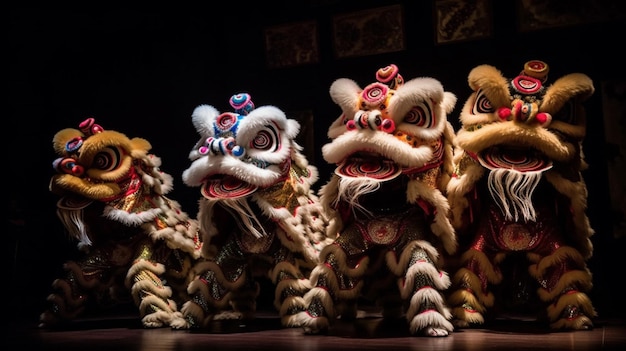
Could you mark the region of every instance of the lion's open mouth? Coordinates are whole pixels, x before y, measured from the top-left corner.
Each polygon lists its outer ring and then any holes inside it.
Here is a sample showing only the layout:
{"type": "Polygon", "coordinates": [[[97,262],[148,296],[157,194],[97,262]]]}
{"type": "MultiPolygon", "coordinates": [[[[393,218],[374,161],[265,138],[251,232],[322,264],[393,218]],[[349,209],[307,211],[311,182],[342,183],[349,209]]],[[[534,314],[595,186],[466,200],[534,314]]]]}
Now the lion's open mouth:
{"type": "Polygon", "coordinates": [[[336,167],[335,173],[341,177],[356,178],[367,178],[380,181],[385,181],[393,179],[400,175],[402,171],[401,167],[395,162],[389,159],[384,158],[379,155],[358,153],[360,154],[354,154],[347,158],[336,167]]]}
{"type": "Polygon", "coordinates": [[[247,196],[255,192],[259,187],[243,181],[235,177],[226,175],[218,175],[220,176],[215,176],[205,179],[201,188],[201,192],[202,196],[208,199],[234,199],[247,196]]]}
{"type": "Polygon", "coordinates": [[[480,152],[477,156],[480,163],[485,167],[491,170],[500,169],[508,169],[517,171],[522,173],[531,172],[539,172],[549,170],[552,166],[552,162],[546,156],[535,150],[530,148],[524,148],[508,146],[494,146],[480,152]]]}

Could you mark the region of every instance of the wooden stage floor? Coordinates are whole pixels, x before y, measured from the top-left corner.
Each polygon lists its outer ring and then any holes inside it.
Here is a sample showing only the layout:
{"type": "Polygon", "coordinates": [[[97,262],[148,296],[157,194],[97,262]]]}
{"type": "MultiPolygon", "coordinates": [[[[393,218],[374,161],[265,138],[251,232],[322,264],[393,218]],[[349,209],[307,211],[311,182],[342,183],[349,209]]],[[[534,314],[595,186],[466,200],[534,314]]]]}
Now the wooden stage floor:
{"type": "Polygon", "coordinates": [[[214,321],[210,329],[202,330],[172,330],[168,328],[144,329],[137,318],[130,316],[121,317],[112,316],[95,319],[81,319],[62,329],[48,330],[38,328],[36,324],[18,323],[10,326],[4,350],[121,351],[169,351],[258,350],[296,350],[300,351],[361,350],[568,350],[626,350],[626,320],[594,320],[595,326],[592,330],[551,332],[534,320],[509,318],[498,319],[480,328],[456,330],[447,337],[419,337],[409,335],[406,320],[386,321],[371,313],[352,322],[338,320],[325,335],[304,335],[302,328],[282,328],[277,314],[266,313],[245,324],[238,321],[214,321]]]}

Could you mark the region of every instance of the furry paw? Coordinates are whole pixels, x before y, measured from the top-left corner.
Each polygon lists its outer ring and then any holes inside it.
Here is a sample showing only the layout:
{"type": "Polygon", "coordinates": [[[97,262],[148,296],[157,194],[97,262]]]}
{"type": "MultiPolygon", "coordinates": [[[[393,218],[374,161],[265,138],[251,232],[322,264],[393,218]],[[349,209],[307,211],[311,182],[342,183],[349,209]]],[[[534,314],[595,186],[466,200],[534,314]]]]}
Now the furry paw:
{"type": "Polygon", "coordinates": [[[304,334],[309,335],[317,335],[324,334],[328,333],[329,323],[326,317],[315,317],[317,318],[312,318],[305,321],[302,325],[303,331],[304,329],[304,334]]]}
{"type": "Polygon", "coordinates": [[[422,330],[422,334],[423,336],[436,337],[441,337],[448,336],[449,334],[448,330],[441,328],[429,327],[422,330]]]}
{"type": "Polygon", "coordinates": [[[188,321],[183,318],[174,318],[170,323],[170,327],[175,330],[191,329],[191,325],[188,321]]]}
{"type": "Polygon", "coordinates": [[[143,323],[142,323],[145,328],[160,328],[164,326],[163,322],[156,320],[144,320],[143,323]]]}
{"type": "Polygon", "coordinates": [[[593,323],[590,318],[582,314],[572,319],[564,318],[560,319],[554,323],[549,326],[553,329],[572,330],[589,330],[593,329],[593,323]]]}

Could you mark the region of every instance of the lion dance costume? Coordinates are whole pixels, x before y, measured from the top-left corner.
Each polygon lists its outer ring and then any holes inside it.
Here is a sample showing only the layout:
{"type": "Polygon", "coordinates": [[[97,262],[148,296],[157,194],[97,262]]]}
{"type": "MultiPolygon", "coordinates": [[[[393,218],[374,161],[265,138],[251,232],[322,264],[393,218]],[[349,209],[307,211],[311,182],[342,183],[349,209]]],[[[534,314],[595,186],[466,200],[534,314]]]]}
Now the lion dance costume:
{"type": "Polygon", "coordinates": [[[593,233],[586,215],[587,189],[580,172],[588,167],[583,158],[582,141],[585,134],[585,116],[582,102],[594,92],[592,81],[584,74],[575,73],[566,75],[547,85],[548,65],[541,61],[528,61],[519,75],[511,79],[506,78],[495,68],[489,65],[480,65],[471,70],[467,80],[473,92],[462,108],[460,119],[462,127],[456,134],[455,174],[448,184],[448,195],[455,226],[462,248],[459,252],[459,269],[453,277],[453,287],[448,300],[459,328],[485,323],[484,315],[499,301],[493,290],[509,278],[515,270],[503,269],[505,257],[527,265],[528,280],[536,283],[538,302],[543,305],[550,328],[575,330],[591,328],[595,311],[586,293],[592,286],[592,278],[585,261],[593,254],[590,237],[593,233]]]}
{"type": "Polygon", "coordinates": [[[454,329],[449,320],[452,316],[445,304],[442,292],[451,284],[447,274],[442,269],[441,247],[450,254],[456,250],[455,232],[449,220],[449,206],[443,192],[452,172],[452,141],[454,131],[446,116],[453,110],[457,98],[451,93],[445,92],[440,82],[432,78],[418,78],[405,82],[395,64],[377,70],[375,82],[362,89],[355,81],[345,78],[336,80],[330,87],[331,99],[341,107],[342,114],[330,127],[328,132],[331,142],[323,146],[323,155],[326,161],[337,166],[328,183],[320,189],[320,201],[331,221],[329,233],[336,233],[336,240],[321,251],[319,263],[310,276],[312,288],[305,296],[308,308],[299,315],[306,334],[325,333],[337,317],[347,320],[357,318],[357,299],[366,298],[380,306],[384,318],[400,318],[405,314],[412,335],[446,336],[454,329]]]}
{"type": "Polygon", "coordinates": [[[79,129],[69,128],[56,132],[52,144],[59,157],[52,163],[58,173],[51,178],[50,190],[61,197],[57,204],[57,213],[69,234],[77,240],[82,258],[65,262],[66,276],[53,281],[54,292],[48,297],[52,306],[40,316],[41,327],[51,327],[72,320],[92,309],[104,308],[132,300],[138,308],[144,327],[161,327],[184,323],[181,312],[177,310],[177,304],[187,300],[186,287],[193,278],[191,268],[200,255],[201,243],[196,222],[190,219],[177,202],[166,197],[173,184],[173,178],[160,170],[161,159],[149,153],[152,144],[141,138],[130,139],[125,135],[116,131],[103,129],[92,117],[80,123],[79,129]]]}
{"type": "Polygon", "coordinates": [[[308,164],[301,147],[294,141],[301,127],[296,120],[288,119],[283,111],[274,106],[255,107],[250,95],[245,92],[231,96],[230,103],[235,112],[220,113],[214,106],[200,105],[193,111],[192,122],[201,138],[190,153],[191,166],[183,172],[183,180],[188,186],[199,187],[202,196],[199,203],[198,219],[203,239],[203,258],[194,269],[198,277],[187,288],[193,299],[184,304],[182,311],[188,321],[187,328],[207,328],[213,319],[252,319],[256,311],[256,304],[260,291],[259,279],[268,278],[275,287],[274,306],[279,311],[282,325],[290,327],[298,326],[293,315],[304,309],[303,295],[310,288],[306,274],[316,265],[320,249],[331,241],[326,234],[327,222],[318,199],[310,188],[318,178],[318,169],[308,164]]]}

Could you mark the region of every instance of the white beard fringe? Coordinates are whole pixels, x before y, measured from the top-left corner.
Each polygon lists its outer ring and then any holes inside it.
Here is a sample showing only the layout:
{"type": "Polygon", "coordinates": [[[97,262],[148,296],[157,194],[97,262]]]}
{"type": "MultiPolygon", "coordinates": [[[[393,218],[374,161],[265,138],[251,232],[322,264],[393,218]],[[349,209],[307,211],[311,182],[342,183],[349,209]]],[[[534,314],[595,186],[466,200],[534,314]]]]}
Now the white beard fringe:
{"type": "Polygon", "coordinates": [[[269,235],[267,233],[250,207],[247,198],[236,199],[222,200],[221,204],[236,217],[241,219],[241,221],[237,221],[237,224],[243,232],[249,232],[257,238],[261,238],[269,235]]]}
{"type": "Polygon", "coordinates": [[[521,217],[525,222],[532,221],[536,221],[536,213],[532,201],[532,195],[542,176],[542,172],[527,172],[523,173],[515,170],[502,168],[490,171],[488,178],[488,186],[492,197],[503,213],[507,220],[517,222],[521,217]]]}
{"type": "Polygon", "coordinates": [[[380,181],[367,178],[351,178],[341,177],[338,189],[338,195],[333,205],[337,206],[337,203],[340,199],[348,203],[354,214],[358,210],[373,218],[373,213],[359,203],[359,197],[368,193],[374,192],[380,188],[380,181]]]}
{"type": "Polygon", "coordinates": [[[91,246],[92,242],[88,234],[86,225],[84,221],[82,208],[77,210],[63,209],[58,209],[57,214],[59,218],[71,236],[79,241],[79,248],[84,247],[91,246]]]}

